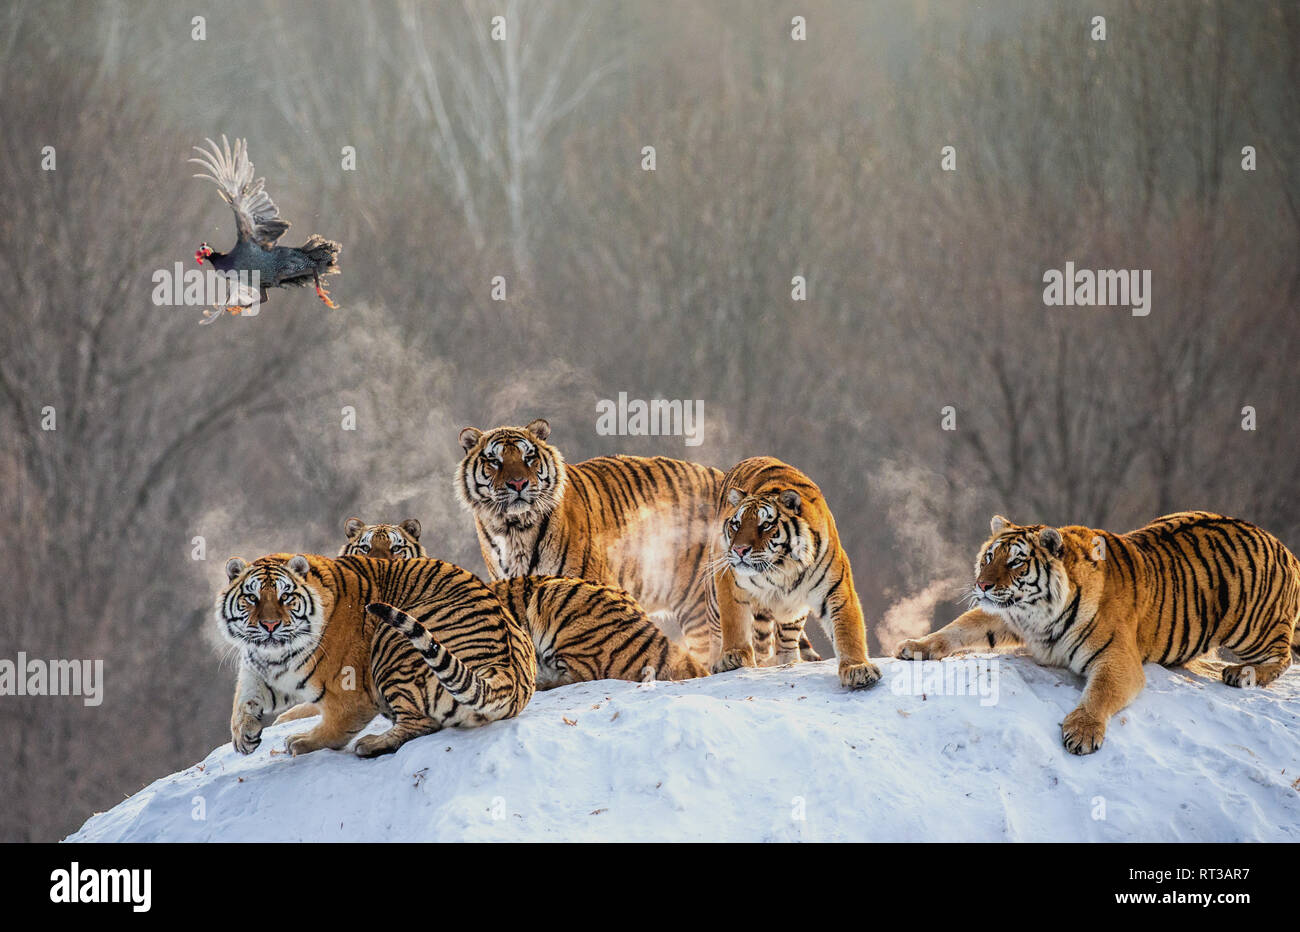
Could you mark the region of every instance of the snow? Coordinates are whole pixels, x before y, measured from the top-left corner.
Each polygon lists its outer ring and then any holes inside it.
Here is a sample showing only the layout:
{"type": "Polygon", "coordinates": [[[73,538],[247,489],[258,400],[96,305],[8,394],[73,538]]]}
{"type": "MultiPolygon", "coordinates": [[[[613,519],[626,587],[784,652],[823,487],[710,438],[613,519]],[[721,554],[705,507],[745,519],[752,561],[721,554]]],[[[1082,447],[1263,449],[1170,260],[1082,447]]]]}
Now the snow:
{"type": "Polygon", "coordinates": [[[68,841],[663,841],[1081,841],[1300,841],[1299,668],[1265,689],[1236,690],[1215,680],[1212,665],[1170,670],[1148,664],[1146,690],[1112,721],[1104,746],[1095,755],[1074,758],[1061,748],[1058,724],[1079,698],[1083,681],[1064,670],[1041,667],[1025,656],[982,655],[921,664],[879,659],[885,678],[872,690],[848,693],[838,685],[833,661],[735,672],[699,680],[645,686],[608,680],[540,692],[518,719],[415,739],[390,756],[366,761],[346,752],[319,751],[295,759],[281,753],[285,737],[312,725],[307,719],[269,728],[255,754],[242,758],[226,743],[195,766],[154,782],[106,813],[96,814],[68,841]],[[984,694],[954,694],[957,683],[984,687],[984,694]]]}

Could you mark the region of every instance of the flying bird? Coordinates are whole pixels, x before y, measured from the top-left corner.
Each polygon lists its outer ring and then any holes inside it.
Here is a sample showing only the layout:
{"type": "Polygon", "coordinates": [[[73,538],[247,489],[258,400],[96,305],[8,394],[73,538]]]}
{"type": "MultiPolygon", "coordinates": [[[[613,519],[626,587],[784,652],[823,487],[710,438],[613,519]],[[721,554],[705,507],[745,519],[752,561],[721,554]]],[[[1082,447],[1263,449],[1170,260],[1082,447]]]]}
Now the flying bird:
{"type": "MultiPolygon", "coordinates": [[[[209,179],[217,185],[222,198],[234,211],[238,237],[234,248],[226,253],[216,252],[204,241],[194,253],[200,266],[206,258],[218,272],[257,273],[259,294],[247,287],[237,289],[227,310],[234,313],[257,302],[266,303],[268,288],[314,284],[317,296],[330,308],[336,307],[320,276],[337,273],[341,245],[313,233],[302,247],[279,246],[275,243],[291,226],[279,216],[278,209],[264,189],[264,178],[254,178],[254,165],[249,159],[245,139],[236,139],[233,152],[224,134],[220,148],[209,138],[210,151],[196,146],[200,157],[188,159],[207,170],[193,177],[209,179]]],[[[205,323],[220,315],[217,311],[205,323]]]]}

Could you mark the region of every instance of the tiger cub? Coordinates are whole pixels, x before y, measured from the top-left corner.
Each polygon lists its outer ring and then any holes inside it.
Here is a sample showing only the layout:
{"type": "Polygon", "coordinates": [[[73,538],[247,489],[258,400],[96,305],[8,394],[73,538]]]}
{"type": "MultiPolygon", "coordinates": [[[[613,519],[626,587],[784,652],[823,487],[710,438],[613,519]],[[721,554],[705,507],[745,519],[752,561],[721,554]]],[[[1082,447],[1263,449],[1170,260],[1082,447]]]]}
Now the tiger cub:
{"type": "Polygon", "coordinates": [[[289,738],[285,749],[295,756],[322,748],[341,749],[380,712],[394,723],[387,732],[359,738],[354,751],[364,758],[392,752],[412,738],[450,726],[471,727],[519,714],[534,693],[537,661],[527,633],[477,577],[459,567],[436,560],[415,559],[398,562],[350,556],[333,559],[314,555],[274,554],[249,563],[234,557],[226,563],[228,581],[215,606],[220,632],[239,651],[239,670],[231,723],[232,744],[240,753],[249,754],[261,743],[261,732],[277,711],[306,702],[323,715],[317,727],[289,738]]]}
{"type": "Polygon", "coordinates": [[[899,643],[894,656],[904,659],[938,659],[962,650],[1024,644],[1038,662],[1066,667],[1087,679],[1080,704],[1063,719],[1062,736],[1067,751],[1087,755],[1101,747],[1109,719],[1133,700],[1145,685],[1143,662],[1178,665],[1220,646],[1231,650],[1242,663],[1225,667],[1221,678],[1230,686],[1267,685],[1289,668],[1300,606],[1300,561],[1274,536],[1247,522],[1204,512],[1183,512],[1165,516],[1144,527],[1121,535],[1084,527],[1019,526],[998,515],[991,520],[992,535],[979,550],[970,597],[974,607],[938,631],[899,643]]]}
{"type": "Polygon", "coordinates": [[[741,461],[726,474],[719,496],[720,532],[717,537],[712,609],[719,615],[723,651],[712,667],[715,673],[755,664],[751,630],[756,617],[769,616],[781,632],[780,663],[794,660],[804,616],[814,616],[834,642],[841,685],[850,688],[870,687],[881,678],[880,669],[867,658],[865,625],[848,558],[839,541],[835,523],[818,486],[799,470],[772,457],[755,457],[741,461]]]}
{"type": "MultiPolygon", "coordinates": [[[[537,656],[537,688],[543,690],[577,682],[605,679],[640,681],[647,679],[676,680],[705,676],[709,671],[686,651],[672,642],[650,619],[639,604],[622,590],[574,578],[534,576],[501,579],[487,586],[501,602],[530,632],[537,656]]],[[[344,549],[353,546],[353,541],[393,532],[390,525],[363,526],[353,531],[350,518],[347,528],[352,538],[344,549]]],[[[418,541],[418,521],[407,519],[415,524],[418,555],[424,555],[418,541]]],[[[403,559],[395,550],[390,557],[403,559]]]]}
{"type": "Polygon", "coordinates": [[[465,428],[459,433],[464,456],[456,471],[456,495],[473,515],[484,561],[491,579],[540,575],[577,577],[624,589],[649,612],[671,611],[693,656],[704,661],[717,647],[709,624],[707,563],[713,531],[714,511],[723,476],[719,469],[664,457],[605,456],[567,465],[559,450],[549,444],[550,425],[539,418],[525,427],[465,428]]]}

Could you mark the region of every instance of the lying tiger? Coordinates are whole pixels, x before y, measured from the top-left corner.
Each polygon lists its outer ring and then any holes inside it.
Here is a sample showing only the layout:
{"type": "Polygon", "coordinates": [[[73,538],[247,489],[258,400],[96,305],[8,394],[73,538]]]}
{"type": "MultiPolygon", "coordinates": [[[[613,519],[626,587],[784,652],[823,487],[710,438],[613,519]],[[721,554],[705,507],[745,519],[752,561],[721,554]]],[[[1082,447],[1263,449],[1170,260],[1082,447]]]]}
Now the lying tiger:
{"type": "Polygon", "coordinates": [[[415,518],[408,518],[396,525],[383,524],[367,525],[358,517],[349,517],[345,522],[345,532],[348,538],[339,555],[369,556],[376,559],[426,557],[427,553],[419,540],[422,529],[421,523],[415,518]]]}
{"type": "Polygon", "coordinates": [[[536,659],[528,634],[479,579],[460,567],[430,559],[396,562],[352,556],[332,560],[321,556],[274,554],[249,564],[235,557],[226,564],[228,583],[217,602],[216,615],[222,635],[239,651],[239,671],[231,723],[232,744],[245,755],[260,745],[262,730],[276,712],[304,702],[323,717],[313,729],[288,738],[285,749],[295,756],[322,748],[341,749],[381,712],[394,723],[385,733],[360,737],[354,751],[364,758],[392,752],[410,739],[451,726],[470,727],[519,714],[535,692],[536,659]]]}
{"type": "Polygon", "coordinates": [[[991,520],[992,537],[979,550],[971,599],[975,607],[935,633],[900,642],[894,656],[904,659],[938,659],[963,650],[1024,644],[1041,663],[1064,666],[1087,678],[1081,703],[1063,719],[1062,735],[1066,749],[1075,754],[1091,754],[1102,745],[1109,719],[1137,696],[1145,684],[1143,662],[1179,665],[1220,646],[1231,650],[1241,662],[1224,668],[1221,678],[1230,686],[1267,685],[1289,668],[1300,606],[1300,562],[1276,537],[1247,522],[1204,512],[1185,512],[1165,516],[1142,528],[1120,535],[1084,527],[1019,526],[998,515],[991,520]]]}
{"type": "Polygon", "coordinates": [[[880,669],[867,658],[865,623],[847,555],[841,545],[834,520],[818,486],[799,470],[772,457],[755,457],[742,461],[726,474],[720,494],[720,529],[711,609],[718,615],[722,636],[722,653],[712,668],[716,673],[755,664],[753,626],[761,618],[779,630],[777,662],[798,660],[805,616],[813,615],[834,642],[841,685],[855,689],[869,686],[880,680],[880,669]]]}
{"type": "MultiPolygon", "coordinates": [[[[649,679],[678,680],[708,675],[707,669],[665,635],[631,596],[619,589],[569,577],[534,576],[502,579],[487,585],[489,589],[530,632],[537,656],[537,689],[544,690],[571,683],[604,679],[643,681],[649,679]]],[[[349,539],[340,553],[366,552],[373,556],[400,559],[425,556],[425,550],[419,542],[420,522],[410,518],[398,525],[366,525],[357,518],[349,518],[345,526],[349,539]]]]}

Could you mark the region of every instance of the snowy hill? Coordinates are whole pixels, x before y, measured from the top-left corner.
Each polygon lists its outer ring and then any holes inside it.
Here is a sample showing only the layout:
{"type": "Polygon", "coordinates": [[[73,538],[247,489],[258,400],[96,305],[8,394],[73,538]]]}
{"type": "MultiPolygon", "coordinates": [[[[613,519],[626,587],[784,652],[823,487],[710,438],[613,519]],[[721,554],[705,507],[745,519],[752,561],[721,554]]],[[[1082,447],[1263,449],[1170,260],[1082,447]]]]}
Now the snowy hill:
{"type": "Polygon", "coordinates": [[[450,730],[410,742],[393,755],[368,762],[345,752],[320,751],[294,760],[280,752],[286,736],[312,724],[312,719],[268,729],[257,752],[242,758],[227,744],[187,770],[158,780],[107,812],[92,817],[69,841],[590,840],[900,840],[1132,840],[1175,841],[1300,840],[1300,669],[1290,671],[1269,690],[1228,689],[1206,673],[1147,666],[1148,686],[1135,703],[1113,720],[1103,749],[1090,757],[1072,757],[1060,746],[1059,723],[1080,697],[1081,679],[1022,657],[1005,656],[921,664],[881,661],[886,678],[871,691],[851,694],[838,687],[832,662],[759,670],[651,687],[608,681],[541,692],[519,718],[472,730],[450,730]]]}

